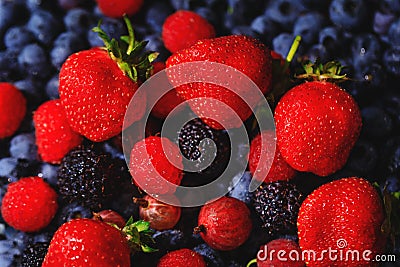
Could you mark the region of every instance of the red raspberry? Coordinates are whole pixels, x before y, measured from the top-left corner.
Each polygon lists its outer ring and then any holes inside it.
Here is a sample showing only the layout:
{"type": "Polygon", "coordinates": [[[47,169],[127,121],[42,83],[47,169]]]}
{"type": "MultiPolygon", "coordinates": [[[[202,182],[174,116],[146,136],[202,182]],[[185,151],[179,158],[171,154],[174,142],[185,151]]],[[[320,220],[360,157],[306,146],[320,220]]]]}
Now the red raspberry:
{"type": "Polygon", "coordinates": [[[264,246],[261,246],[260,250],[257,255],[257,267],[268,267],[272,266],[277,267],[304,267],[305,263],[301,260],[302,256],[301,250],[299,246],[295,241],[281,238],[282,239],[276,239],[269,242],[264,246]]]}
{"type": "Polygon", "coordinates": [[[44,180],[39,177],[24,177],[17,181],[9,184],[1,206],[2,215],[6,223],[18,230],[26,232],[36,232],[46,227],[50,222],[54,216],[58,208],[57,199],[57,193],[44,180]]]}
{"type": "Polygon", "coordinates": [[[12,136],[16,132],[20,125],[26,113],[26,99],[22,93],[13,85],[9,83],[5,82],[0,82],[0,138],[4,138],[12,136]]]}
{"type": "Polygon", "coordinates": [[[206,267],[206,264],[202,256],[196,252],[190,249],[185,248],[177,250],[173,251],[172,251],[163,256],[159,261],[157,267],[173,267],[171,266],[178,267],[206,267]]]}
{"type": "Polygon", "coordinates": [[[60,163],[63,157],[73,148],[79,145],[82,141],[82,136],[72,130],[68,123],[64,109],[61,104],[60,100],[56,99],[54,100],[50,100],[40,105],[34,113],[33,118],[35,129],[36,143],[38,148],[38,152],[42,160],[49,163],[56,164],[60,163]]]}
{"type": "Polygon", "coordinates": [[[165,21],[162,28],[162,38],[165,46],[172,54],[182,49],[188,48],[199,40],[203,39],[207,39],[215,37],[215,30],[213,26],[205,19],[196,13],[191,11],[185,10],[179,10],[169,16],[165,21]]]}

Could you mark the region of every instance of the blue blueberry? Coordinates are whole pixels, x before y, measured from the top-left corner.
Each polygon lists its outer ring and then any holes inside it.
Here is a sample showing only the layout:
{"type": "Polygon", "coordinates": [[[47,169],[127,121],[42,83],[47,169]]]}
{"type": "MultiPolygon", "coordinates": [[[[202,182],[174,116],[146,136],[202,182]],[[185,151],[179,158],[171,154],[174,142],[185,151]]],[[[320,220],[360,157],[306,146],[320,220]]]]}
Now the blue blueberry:
{"type": "Polygon", "coordinates": [[[236,35],[244,35],[255,38],[259,39],[259,37],[257,33],[253,31],[251,27],[250,26],[240,25],[239,26],[235,26],[235,27],[231,29],[231,34],[236,35]]]}
{"type": "Polygon", "coordinates": [[[351,45],[352,57],[354,66],[361,67],[380,61],[382,52],[381,50],[382,48],[379,39],[374,34],[370,33],[359,34],[359,35],[355,36],[351,45]]]}
{"type": "Polygon", "coordinates": [[[330,1],[331,0],[300,0],[299,2],[306,7],[312,9],[325,10],[329,7],[330,1]]]}
{"type": "Polygon", "coordinates": [[[155,32],[159,32],[159,34],[162,30],[162,27],[165,20],[168,16],[174,12],[174,9],[166,2],[162,1],[160,2],[156,2],[153,4],[146,10],[145,17],[146,24],[155,32]]]}
{"type": "Polygon", "coordinates": [[[176,10],[189,10],[190,8],[190,0],[170,0],[170,3],[172,7],[176,10]]]}
{"type": "Polygon", "coordinates": [[[33,44],[29,44],[24,47],[18,57],[18,62],[21,69],[25,73],[29,76],[43,78],[49,77],[53,71],[53,69],[49,63],[48,55],[46,51],[42,47],[35,43],[33,44]]]}
{"type": "Polygon", "coordinates": [[[213,25],[218,35],[218,33],[220,26],[220,17],[216,14],[214,10],[208,7],[199,7],[194,10],[197,14],[201,16],[205,19],[211,24],[213,25]]]}
{"type": "Polygon", "coordinates": [[[318,43],[323,45],[328,51],[333,52],[343,45],[343,34],[341,30],[339,28],[331,26],[327,26],[322,29],[319,33],[318,43]]]}
{"type": "Polygon", "coordinates": [[[44,162],[40,164],[39,171],[37,175],[42,178],[49,184],[55,187],[57,184],[58,179],[57,178],[57,174],[59,167],[58,165],[49,164],[44,162]]]}
{"type": "Polygon", "coordinates": [[[46,94],[49,99],[58,99],[59,97],[59,78],[58,73],[52,76],[48,81],[45,87],[46,94]]]}
{"type": "Polygon", "coordinates": [[[204,243],[193,248],[193,250],[202,255],[208,267],[221,267],[225,266],[223,259],[219,251],[213,249],[206,244],[204,243]]]}
{"type": "Polygon", "coordinates": [[[19,69],[18,59],[19,51],[14,49],[6,49],[8,50],[0,51],[0,81],[11,81],[20,78],[21,74],[20,67],[19,69]]]}
{"type": "Polygon", "coordinates": [[[389,73],[395,76],[400,77],[400,47],[391,47],[384,52],[382,62],[383,60],[383,65],[388,73],[389,73]]]}
{"type": "Polygon", "coordinates": [[[35,38],[32,33],[23,26],[13,26],[15,27],[10,27],[5,34],[4,39],[4,41],[6,48],[19,50],[23,48],[26,45],[35,41],[35,38]]]}
{"type": "Polygon", "coordinates": [[[253,31],[257,33],[261,40],[269,46],[271,47],[273,38],[279,33],[279,28],[277,24],[264,15],[259,15],[261,16],[257,16],[251,23],[250,26],[253,31]]]}
{"type": "Polygon", "coordinates": [[[380,0],[379,3],[379,5],[380,9],[388,13],[399,14],[400,12],[400,1],[394,0],[380,0]]]}
{"type": "Polygon", "coordinates": [[[49,12],[45,11],[41,9],[38,9],[33,12],[26,26],[28,30],[32,32],[36,39],[46,46],[50,46],[55,38],[57,37],[61,30],[61,26],[59,21],[49,12]]]}
{"type": "Polygon", "coordinates": [[[152,236],[156,244],[157,248],[165,252],[171,250],[175,250],[180,249],[186,247],[187,243],[187,241],[184,232],[178,229],[168,229],[170,230],[156,231],[152,236]]]}
{"type": "MultiPolygon", "coordinates": [[[[24,15],[24,10],[23,5],[17,1],[7,1],[4,0],[0,1],[0,39],[1,40],[5,31],[13,24],[19,22],[23,19],[23,15],[22,17],[21,14],[24,15]]],[[[1,45],[1,41],[0,41],[0,47],[1,45]]]]}
{"type": "Polygon", "coordinates": [[[385,141],[385,143],[380,147],[381,159],[382,159],[381,163],[381,167],[383,171],[383,175],[389,175],[387,176],[395,175],[399,176],[400,174],[400,137],[398,136],[394,136],[385,141]]]}
{"type": "Polygon", "coordinates": [[[382,99],[380,106],[389,114],[392,119],[393,123],[393,127],[395,132],[399,132],[400,130],[400,95],[399,97],[397,93],[392,93],[385,95],[382,99]]]}
{"type": "Polygon", "coordinates": [[[42,87],[43,86],[41,82],[36,79],[32,79],[31,77],[21,80],[15,81],[14,84],[24,95],[29,101],[27,101],[28,110],[33,111],[43,102],[42,87]]]}
{"type": "Polygon", "coordinates": [[[361,112],[363,124],[362,129],[362,133],[373,140],[384,139],[391,135],[393,128],[393,123],[391,118],[383,109],[376,106],[370,106],[362,108],[361,112]]]}
{"type": "Polygon", "coordinates": [[[332,60],[329,52],[324,45],[320,44],[314,44],[316,45],[312,45],[308,50],[305,57],[312,62],[315,62],[317,59],[321,61],[322,62],[326,62],[330,60],[332,60]]]}
{"type": "MultiPolygon", "coordinates": [[[[122,35],[127,35],[127,32],[126,27],[122,20],[112,18],[104,17],[100,26],[107,34],[110,38],[114,38],[118,40],[122,35]]],[[[104,44],[100,37],[99,37],[97,33],[93,32],[91,28],[87,34],[87,38],[91,47],[99,47],[104,46],[104,44]]]]}
{"type": "Polygon", "coordinates": [[[286,58],[286,57],[295,38],[295,37],[293,34],[284,32],[282,33],[281,33],[275,37],[274,38],[272,42],[272,47],[275,52],[279,54],[284,58],[286,58]]]}
{"type": "Polygon", "coordinates": [[[390,176],[386,178],[385,182],[382,187],[383,190],[383,187],[387,187],[385,188],[390,192],[399,192],[400,190],[400,182],[398,177],[394,176],[390,176]]]}
{"type": "Polygon", "coordinates": [[[373,28],[374,32],[382,36],[386,34],[390,26],[395,19],[397,17],[393,14],[389,13],[385,13],[378,11],[376,11],[374,15],[373,26],[373,28]]]}
{"type": "Polygon", "coordinates": [[[80,36],[85,36],[87,32],[93,28],[97,23],[94,16],[87,10],[82,8],[76,8],[68,10],[63,19],[65,26],[66,30],[70,32],[73,32],[80,36]]]}
{"type": "Polygon", "coordinates": [[[15,170],[17,166],[18,162],[19,161],[15,158],[11,157],[7,157],[0,159],[0,176],[3,177],[10,177],[15,175],[15,170]]]}
{"type": "Polygon", "coordinates": [[[148,41],[148,43],[146,47],[146,50],[151,51],[155,51],[159,52],[159,56],[158,56],[157,60],[164,61],[169,57],[171,53],[166,49],[161,38],[159,34],[151,34],[153,35],[148,35],[144,37],[144,40],[148,41]]]}
{"type": "Polygon", "coordinates": [[[23,133],[17,135],[11,139],[9,151],[11,156],[17,159],[24,159],[29,161],[33,161],[37,159],[37,148],[36,144],[35,135],[32,133],[23,133]]]}
{"type": "Polygon", "coordinates": [[[332,0],[329,7],[329,16],[331,21],[337,26],[346,29],[346,30],[357,31],[362,27],[366,27],[365,26],[369,17],[368,16],[370,11],[367,5],[364,0],[332,0]]]}
{"type": "Polygon", "coordinates": [[[299,16],[296,20],[293,29],[293,33],[296,37],[298,35],[302,37],[302,42],[308,44],[312,44],[317,42],[319,33],[324,26],[326,26],[327,22],[325,16],[318,12],[308,12],[303,15],[299,16]]]}
{"type": "Polygon", "coordinates": [[[364,175],[370,175],[377,165],[378,163],[378,151],[375,145],[365,139],[359,139],[356,143],[351,152],[348,159],[347,163],[347,167],[351,170],[364,175]]]}
{"type": "Polygon", "coordinates": [[[67,32],[61,33],[54,42],[54,46],[50,52],[50,56],[52,65],[58,70],[60,70],[62,65],[69,56],[74,53],[88,48],[88,44],[82,40],[82,38],[77,34],[68,30],[67,32]]]}
{"type": "Polygon", "coordinates": [[[79,203],[73,202],[61,206],[57,212],[57,213],[54,219],[55,223],[54,227],[58,227],[65,223],[77,218],[92,218],[93,216],[92,211],[88,208],[79,203]]]}
{"type": "Polygon", "coordinates": [[[265,14],[267,18],[279,24],[282,28],[286,30],[291,31],[296,19],[297,19],[304,10],[304,6],[302,6],[298,0],[278,0],[274,1],[270,1],[267,7],[266,6],[265,14]]]}
{"type": "Polygon", "coordinates": [[[231,186],[229,189],[228,196],[230,196],[238,199],[251,206],[253,193],[249,191],[249,186],[252,179],[252,175],[248,172],[244,172],[243,175],[237,175],[232,179],[231,186]]]}
{"type": "Polygon", "coordinates": [[[387,37],[388,35],[388,42],[392,47],[399,46],[400,46],[400,17],[398,17],[390,26],[388,30],[387,37]]]}

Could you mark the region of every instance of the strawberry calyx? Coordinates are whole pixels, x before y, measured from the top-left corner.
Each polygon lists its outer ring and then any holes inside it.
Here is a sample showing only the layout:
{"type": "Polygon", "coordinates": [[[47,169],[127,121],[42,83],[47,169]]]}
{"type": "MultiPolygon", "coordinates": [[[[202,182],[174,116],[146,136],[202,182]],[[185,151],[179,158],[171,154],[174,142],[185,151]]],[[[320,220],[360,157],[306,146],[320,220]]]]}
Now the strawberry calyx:
{"type": "Polygon", "coordinates": [[[149,253],[159,251],[151,246],[156,243],[152,237],[153,230],[149,228],[151,223],[143,220],[134,221],[132,216],[130,217],[123,228],[118,227],[117,225],[112,223],[107,223],[119,230],[125,235],[132,253],[143,252],[149,253]]]}
{"type": "Polygon", "coordinates": [[[299,74],[295,75],[295,78],[300,79],[304,79],[310,81],[319,81],[336,82],[336,83],[348,80],[347,74],[341,73],[346,66],[342,66],[340,62],[335,60],[327,62],[323,65],[318,58],[316,61],[312,62],[308,60],[303,64],[304,73],[299,74]]]}
{"type": "Polygon", "coordinates": [[[128,31],[128,35],[121,36],[119,41],[114,38],[110,39],[110,37],[100,28],[102,21],[100,20],[97,26],[92,29],[92,31],[96,32],[103,41],[105,46],[104,47],[110,56],[118,65],[123,72],[135,82],[139,80],[143,82],[151,76],[151,72],[153,67],[151,63],[156,59],[159,53],[151,51],[145,51],[144,49],[149,41],[140,41],[136,40],[132,25],[128,17],[124,14],[123,18],[126,24],[128,31]]]}

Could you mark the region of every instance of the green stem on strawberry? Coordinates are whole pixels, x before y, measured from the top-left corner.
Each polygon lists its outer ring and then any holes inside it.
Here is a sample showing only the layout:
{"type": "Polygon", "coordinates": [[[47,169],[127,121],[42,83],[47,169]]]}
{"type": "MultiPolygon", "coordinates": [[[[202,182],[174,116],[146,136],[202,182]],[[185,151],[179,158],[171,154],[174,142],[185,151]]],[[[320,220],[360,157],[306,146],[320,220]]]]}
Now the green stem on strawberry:
{"type": "Polygon", "coordinates": [[[286,57],[285,63],[282,69],[282,74],[286,72],[290,65],[291,61],[292,61],[294,56],[297,51],[301,41],[301,36],[297,35],[294,40],[286,57]]]}
{"type": "Polygon", "coordinates": [[[159,52],[147,51],[143,50],[149,41],[136,41],[134,31],[132,25],[126,14],[123,18],[126,24],[128,31],[128,36],[121,36],[119,42],[114,38],[111,39],[101,28],[101,19],[97,26],[92,29],[103,41],[104,45],[110,56],[118,65],[123,72],[135,82],[139,80],[144,81],[149,78],[153,67],[151,63],[158,57],[159,52]]]}
{"type": "Polygon", "coordinates": [[[141,252],[154,252],[158,250],[150,246],[156,244],[152,236],[153,231],[150,228],[150,223],[146,221],[140,220],[135,222],[131,216],[125,225],[122,229],[114,224],[109,224],[118,229],[125,235],[131,249],[132,253],[141,252]]]}
{"type": "Polygon", "coordinates": [[[324,64],[321,63],[319,59],[314,62],[307,61],[304,65],[303,63],[304,73],[296,75],[295,74],[295,78],[308,80],[315,81],[321,81],[336,82],[336,83],[348,80],[349,79],[346,74],[341,73],[345,67],[341,65],[340,61],[330,61],[324,64]]]}

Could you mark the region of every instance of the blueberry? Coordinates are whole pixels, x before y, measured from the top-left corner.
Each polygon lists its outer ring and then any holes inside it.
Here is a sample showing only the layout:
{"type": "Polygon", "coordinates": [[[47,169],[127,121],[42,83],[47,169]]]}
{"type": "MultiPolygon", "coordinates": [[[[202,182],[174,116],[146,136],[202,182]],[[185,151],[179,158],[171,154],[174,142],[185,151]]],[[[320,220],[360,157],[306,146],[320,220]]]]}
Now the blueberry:
{"type": "Polygon", "coordinates": [[[156,231],[152,236],[156,244],[157,248],[165,252],[171,250],[175,250],[180,249],[186,247],[187,243],[187,241],[185,237],[185,235],[181,230],[177,229],[169,229],[171,230],[156,231]]]}
{"type": "Polygon", "coordinates": [[[315,62],[317,59],[321,61],[322,62],[326,62],[330,60],[331,60],[330,55],[330,54],[324,45],[320,44],[314,44],[316,45],[312,45],[306,53],[306,58],[312,62],[315,62]]]}
{"type": "Polygon", "coordinates": [[[57,174],[59,166],[46,163],[43,162],[40,166],[38,176],[43,178],[47,183],[53,186],[56,186],[57,184],[57,174]]]}
{"type": "Polygon", "coordinates": [[[293,34],[284,32],[275,37],[272,42],[272,46],[274,51],[279,54],[284,58],[286,58],[286,54],[287,55],[292,44],[295,38],[293,34]]]}
{"type": "Polygon", "coordinates": [[[379,2],[380,6],[380,10],[381,9],[386,12],[395,14],[399,14],[400,12],[400,1],[392,0],[380,0],[379,2]]]}
{"type": "Polygon", "coordinates": [[[347,30],[357,31],[362,27],[364,27],[368,19],[368,15],[370,11],[368,10],[368,6],[364,0],[334,0],[330,3],[329,12],[329,16],[331,21],[337,26],[343,28],[347,30]]]}
{"type": "Polygon", "coordinates": [[[217,33],[218,34],[220,22],[219,21],[220,17],[215,13],[215,11],[210,8],[206,7],[198,7],[200,8],[196,8],[195,11],[197,14],[201,16],[205,19],[211,24],[213,25],[217,33]]]}
{"type": "Polygon", "coordinates": [[[394,176],[390,176],[386,178],[384,185],[389,192],[399,192],[400,190],[400,182],[398,177],[394,176]]]}
{"type": "Polygon", "coordinates": [[[257,16],[251,23],[250,26],[253,31],[257,33],[262,41],[269,46],[271,46],[273,38],[278,34],[279,30],[279,28],[277,24],[264,15],[259,15],[261,16],[257,16]]]}
{"type": "Polygon", "coordinates": [[[75,32],[68,31],[59,35],[54,42],[54,46],[50,52],[50,56],[52,64],[56,69],[60,70],[62,65],[69,56],[74,53],[88,48],[88,44],[86,42],[82,42],[82,39],[75,32]]]}
{"type": "Polygon", "coordinates": [[[331,0],[300,0],[299,2],[306,7],[311,9],[325,10],[329,7],[330,1],[331,0]]]}
{"type": "Polygon", "coordinates": [[[400,77],[400,47],[391,47],[384,52],[382,61],[388,73],[389,73],[398,77],[400,77]]]}
{"type": "Polygon", "coordinates": [[[49,79],[45,87],[46,94],[49,99],[58,99],[59,97],[59,77],[58,73],[54,75],[53,76],[53,77],[49,79]]]}
{"type": "Polygon", "coordinates": [[[387,36],[388,34],[388,41],[390,45],[394,47],[396,46],[400,46],[400,17],[392,23],[389,28],[388,31],[387,36]]]}
{"type": "Polygon", "coordinates": [[[250,26],[240,25],[239,26],[235,26],[231,31],[231,34],[236,35],[244,35],[255,38],[259,39],[259,37],[257,33],[252,30],[250,26]]]}
{"type": "Polygon", "coordinates": [[[14,83],[14,84],[24,95],[29,101],[27,101],[28,109],[30,111],[34,111],[41,104],[43,100],[42,91],[42,85],[40,81],[32,79],[30,77],[23,80],[19,80],[15,82],[14,83]]]}
{"type": "Polygon", "coordinates": [[[383,13],[379,11],[378,11],[374,13],[373,28],[374,32],[380,35],[385,35],[387,32],[390,26],[395,19],[396,18],[395,15],[389,13],[383,13]]]}
{"type": "MultiPolygon", "coordinates": [[[[110,38],[120,39],[118,38],[123,35],[127,35],[127,32],[125,24],[119,19],[104,17],[100,26],[100,28],[104,30],[110,38]]],[[[87,34],[87,38],[89,42],[90,46],[95,47],[104,46],[104,44],[100,37],[99,37],[97,33],[93,32],[91,28],[87,34]]]]}
{"type": "Polygon", "coordinates": [[[333,52],[341,46],[343,42],[343,36],[342,32],[339,28],[331,26],[328,26],[324,28],[319,32],[318,43],[323,45],[328,51],[333,52]]]}
{"type": "Polygon", "coordinates": [[[146,12],[145,17],[146,24],[150,26],[150,28],[155,32],[159,32],[159,34],[162,30],[162,27],[165,20],[168,16],[174,12],[173,8],[166,2],[162,1],[163,2],[156,2],[148,8],[146,12]]]}
{"type": "Polygon", "coordinates": [[[275,1],[270,1],[265,11],[265,15],[271,20],[279,24],[282,28],[286,30],[291,31],[295,21],[300,15],[303,10],[304,12],[304,8],[298,0],[277,0],[275,1]]]}
{"type": "Polygon", "coordinates": [[[252,177],[250,173],[246,172],[242,174],[244,175],[237,175],[232,179],[231,186],[229,189],[228,195],[230,196],[238,199],[249,205],[251,205],[252,201],[252,197],[253,193],[249,191],[249,187],[252,177]]]}
{"type": "Polygon", "coordinates": [[[38,9],[33,12],[27,24],[27,29],[32,32],[36,39],[45,45],[50,46],[61,30],[61,26],[59,21],[50,13],[44,10],[38,9]]]}
{"type": "Polygon", "coordinates": [[[9,81],[19,79],[21,75],[21,72],[19,67],[18,60],[19,51],[14,49],[6,49],[8,50],[0,51],[0,81],[9,81]]]}
{"type": "Polygon", "coordinates": [[[380,105],[387,113],[392,118],[394,131],[399,131],[400,129],[400,97],[396,94],[391,93],[383,97],[382,101],[381,101],[380,105]]]}
{"type": "Polygon", "coordinates": [[[34,42],[35,38],[32,33],[23,26],[13,26],[15,27],[10,27],[5,34],[4,39],[4,41],[6,48],[15,49],[19,50],[23,48],[26,45],[30,43],[34,42]]]}
{"type": "Polygon", "coordinates": [[[375,145],[365,139],[359,139],[356,143],[351,152],[348,159],[347,163],[347,167],[351,170],[364,175],[370,175],[377,165],[378,163],[378,152],[375,145]]]}
{"type": "Polygon", "coordinates": [[[204,243],[193,248],[193,250],[202,255],[208,267],[224,267],[225,265],[221,255],[219,251],[213,249],[206,244],[204,243]]]}
{"type": "Polygon", "coordinates": [[[29,44],[24,47],[18,57],[18,62],[21,68],[27,75],[35,77],[44,78],[48,77],[52,72],[53,70],[49,63],[48,56],[44,49],[40,46],[35,43],[33,44],[29,44]]]}
{"type": "Polygon", "coordinates": [[[80,36],[85,36],[87,32],[95,26],[96,26],[96,22],[94,17],[90,12],[85,9],[81,8],[76,8],[69,10],[63,18],[65,26],[67,31],[73,32],[80,36]]]}
{"type": "Polygon", "coordinates": [[[261,14],[264,7],[264,5],[262,1],[254,0],[228,0],[228,9],[227,13],[231,18],[234,23],[232,24],[235,25],[248,25],[252,20],[252,19],[261,14]]]}
{"type": "Polygon", "coordinates": [[[15,175],[15,170],[17,166],[18,162],[19,161],[15,158],[11,157],[7,157],[0,159],[0,176],[3,177],[10,177],[15,175]]]}
{"type": "Polygon", "coordinates": [[[381,166],[382,172],[383,174],[388,176],[395,175],[400,175],[400,138],[399,136],[395,136],[390,138],[380,147],[381,159],[381,166]]]}
{"type": "Polygon", "coordinates": [[[370,107],[366,107],[361,110],[361,113],[363,121],[363,134],[373,139],[378,138],[385,138],[390,135],[393,128],[392,118],[381,108],[374,106],[370,107]]]}
{"type": "Polygon", "coordinates": [[[381,45],[378,38],[374,34],[368,33],[360,34],[355,37],[351,45],[352,57],[354,66],[361,67],[366,66],[375,62],[378,62],[380,59],[382,51],[381,45]]]}
{"type": "Polygon", "coordinates": [[[170,3],[175,10],[189,10],[190,8],[190,0],[170,0],[170,3]]]}
{"type": "Polygon", "coordinates": [[[302,37],[302,41],[307,44],[312,44],[316,42],[318,38],[318,35],[320,31],[327,23],[326,19],[321,13],[317,12],[308,12],[303,15],[299,16],[294,23],[293,32],[295,36],[299,35],[302,37]]]}
{"type": "Polygon", "coordinates": [[[23,133],[16,136],[11,139],[9,151],[11,156],[17,159],[25,159],[29,161],[33,161],[37,159],[37,149],[35,137],[33,133],[23,133]]]}
{"type": "Polygon", "coordinates": [[[146,50],[151,51],[156,51],[160,53],[157,59],[157,60],[164,61],[170,56],[170,52],[166,49],[161,38],[159,34],[154,34],[146,36],[143,39],[148,41],[148,43],[146,47],[146,50]]]}
{"type": "Polygon", "coordinates": [[[60,207],[55,217],[56,227],[60,227],[63,223],[71,221],[72,219],[81,218],[92,218],[93,216],[92,212],[89,208],[82,205],[79,203],[74,202],[67,204],[60,207]]]}
{"type": "MultiPolygon", "coordinates": [[[[22,5],[16,1],[7,1],[3,0],[1,1],[0,2],[0,40],[1,40],[4,33],[8,28],[9,27],[14,23],[21,22],[19,21],[24,17],[19,15],[24,15],[24,9],[22,5]]],[[[0,45],[1,47],[1,43],[0,41],[0,45]]]]}

